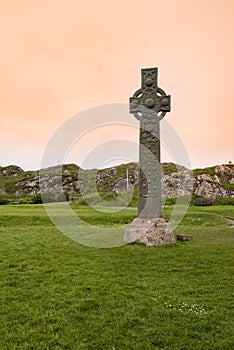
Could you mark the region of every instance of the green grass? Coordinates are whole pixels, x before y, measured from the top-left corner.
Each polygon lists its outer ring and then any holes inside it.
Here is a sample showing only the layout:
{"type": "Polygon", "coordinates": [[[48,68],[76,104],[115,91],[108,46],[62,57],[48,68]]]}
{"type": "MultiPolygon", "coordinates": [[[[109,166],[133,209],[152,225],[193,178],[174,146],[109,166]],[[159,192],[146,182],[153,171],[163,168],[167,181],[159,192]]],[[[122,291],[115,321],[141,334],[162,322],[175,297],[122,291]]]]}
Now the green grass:
{"type": "MultiPolygon", "coordinates": [[[[215,175],[215,168],[218,166],[211,166],[213,167],[200,168],[194,169],[192,172],[193,176],[197,176],[201,174],[206,174],[215,175]]],[[[234,164],[224,164],[224,166],[228,167],[233,170],[234,168],[234,164]]]]}
{"type": "MultiPolygon", "coordinates": [[[[192,349],[229,350],[233,348],[234,309],[233,304],[234,292],[233,265],[234,231],[225,217],[234,218],[234,206],[191,207],[175,233],[192,234],[193,241],[160,247],[147,247],[137,244],[108,249],[98,249],[80,245],[61,234],[49,220],[42,205],[9,205],[0,207],[0,287],[0,349],[3,350],[96,349],[120,350],[165,349],[187,350],[192,349]]],[[[106,226],[131,222],[136,215],[136,210],[126,210],[122,212],[109,214],[97,212],[87,207],[78,207],[74,203],[73,208],[83,219],[93,224],[106,226]]],[[[172,206],[168,204],[164,210],[164,216],[169,219],[172,206]]]]}
{"type": "Polygon", "coordinates": [[[215,167],[217,166],[211,166],[213,167],[200,168],[194,169],[192,172],[193,176],[197,176],[201,174],[206,174],[215,175],[215,167]]]}
{"type": "Polygon", "coordinates": [[[234,184],[231,183],[227,180],[223,180],[222,183],[222,187],[225,189],[229,190],[234,191],[234,184]]]}
{"type": "Polygon", "coordinates": [[[174,163],[163,163],[161,164],[162,168],[163,175],[171,175],[173,173],[180,171],[186,170],[187,169],[183,166],[178,165],[174,163]]]}

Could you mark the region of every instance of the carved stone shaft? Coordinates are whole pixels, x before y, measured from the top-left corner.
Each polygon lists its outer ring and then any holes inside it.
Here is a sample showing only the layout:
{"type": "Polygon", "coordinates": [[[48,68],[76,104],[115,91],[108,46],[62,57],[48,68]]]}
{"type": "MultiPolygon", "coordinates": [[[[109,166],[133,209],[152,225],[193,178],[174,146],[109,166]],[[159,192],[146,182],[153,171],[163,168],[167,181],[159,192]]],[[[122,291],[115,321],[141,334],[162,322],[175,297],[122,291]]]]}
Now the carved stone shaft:
{"type": "Polygon", "coordinates": [[[160,217],[161,213],[161,177],[160,154],[159,121],[157,117],[152,117],[152,115],[143,115],[141,121],[140,129],[139,170],[139,177],[138,200],[138,216],[144,218],[155,218],[160,217]],[[154,130],[154,134],[148,130],[149,126],[154,130]]]}
{"type": "Polygon", "coordinates": [[[137,90],[130,99],[130,111],[140,122],[140,143],[139,166],[138,208],[138,218],[157,218],[161,216],[161,177],[160,154],[160,130],[159,121],[165,116],[166,112],[170,111],[170,96],[167,96],[163,90],[157,86],[157,68],[149,68],[141,70],[142,80],[141,89],[137,90]]]}

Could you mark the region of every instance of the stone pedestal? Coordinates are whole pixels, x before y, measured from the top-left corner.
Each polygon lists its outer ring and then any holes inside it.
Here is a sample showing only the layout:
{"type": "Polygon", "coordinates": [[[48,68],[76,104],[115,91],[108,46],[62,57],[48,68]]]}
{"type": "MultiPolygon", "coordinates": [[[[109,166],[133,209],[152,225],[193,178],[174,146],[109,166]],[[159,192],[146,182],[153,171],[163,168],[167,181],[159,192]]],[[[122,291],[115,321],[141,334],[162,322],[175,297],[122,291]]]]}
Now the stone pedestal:
{"type": "Polygon", "coordinates": [[[152,219],[146,218],[136,218],[128,227],[125,232],[125,236],[124,239],[126,243],[130,243],[134,242],[143,243],[148,246],[158,245],[162,245],[170,243],[175,243],[175,239],[172,230],[167,222],[162,218],[156,218],[152,219]]]}

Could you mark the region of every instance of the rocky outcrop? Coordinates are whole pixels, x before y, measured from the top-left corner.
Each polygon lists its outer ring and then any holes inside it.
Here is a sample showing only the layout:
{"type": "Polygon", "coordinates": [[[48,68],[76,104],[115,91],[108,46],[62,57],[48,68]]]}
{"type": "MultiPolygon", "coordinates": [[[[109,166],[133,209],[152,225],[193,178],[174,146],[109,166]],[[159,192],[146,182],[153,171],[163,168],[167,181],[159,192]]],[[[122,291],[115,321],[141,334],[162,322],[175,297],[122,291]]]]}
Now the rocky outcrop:
{"type": "Polygon", "coordinates": [[[72,172],[67,169],[62,170],[58,168],[53,169],[53,168],[43,170],[40,174],[29,179],[24,179],[19,181],[15,183],[15,195],[29,194],[33,195],[42,192],[58,193],[61,192],[61,187],[65,193],[66,192],[72,195],[76,193],[81,189],[82,185],[82,181],[78,179],[77,173],[72,172]]]}
{"type": "MultiPolygon", "coordinates": [[[[223,197],[234,198],[234,165],[219,165],[213,168],[215,169],[210,168],[204,169],[202,174],[202,168],[200,174],[196,174],[196,171],[190,171],[182,167],[175,167],[179,170],[176,172],[174,171],[170,174],[163,175],[161,183],[162,185],[162,195],[165,197],[174,198],[187,195],[194,193],[200,197],[209,199],[212,201],[219,197],[223,197]]],[[[171,163],[168,164],[164,164],[164,167],[174,169],[171,163]]],[[[137,174],[134,180],[134,186],[138,185],[137,184],[137,174]]],[[[119,188],[118,183],[114,188],[115,191],[118,192],[119,188]]],[[[123,183],[123,179],[119,179],[119,184],[123,183]]],[[[126,178],[125,181],[126,184],[126,178]]]]}
{"type": "MultiPolygon", "coordinates": [[[[16,166],[0,167],[0,195],[4,195],[9,194],[13,196],[30,195],[39,194],[41,189],[45,192],[57,193],[61,192],[61,188],[71,196],[77,196],[81,192],[86,189],[87,185],[93,183],[95,190],[107,191],[112,191],[117,193],[138,185],[138,167],[136,163],[132,163],[101,170],[87,170],[79,172],[81,170],[76,164],[70,164],[59,166],[41,170],[40,172],[25,172],[20,168],[16,166]]],[[[194,193],[200,197],[214,200],[219,197],[225,197],[234,198],[234,165],[219,165],[215,167],[203,169],[197,169],[192,172],[183,167],[179,167],[172,163],[163,163],[162,166],[164,173],[162,177],[162,194],[166,197],[174,198],[194,193]]]]}
{"type": "Polygon", "coordinates": [[[106,169],[106,170],[100,173],[97,173],[96,178],[96,182],[97,184],[101,183],[101,182],[113,177],[117,174],[117,169],[115,168],[109,168],[111,169],[106,169]]]}
{"type": "Polygon", "coordinates": [[[193,185],[194,189],[194,193],[201,197],[215,200],[218,197],[225,197],[234,198],[234,186],[232,186],[234,182],[234,168],[226,165],[220,165],[215,167],[214,174],[200,174],[194,177],[194,183],[193,185]]]}
{"type": "Polygon", "coordinates": [[[19,176],[19,175],[24,173],[23,169],[22,169],[19,167],[15,165],[11,165],[4,167],[0,167],[0,175],[6,178],[15,177],[19,176]]]}
{"type": "MultiPolygon", "coordinates": [[[[166,170],[164,175],[162,177],[162,194],[164,197],[175,198],[181,196],[190,195],[193,193],[201,197],[213,200],[219,197],[225,197],[234,198],[234,165],[219,165],[213,168],[200,169],[200,173],[193,172],[181,167],[176,166],[171,163],[165,164],[164,162],[163,166],[163,170],[166,170]],[[169,168],[173,171],[167,174],[169,168]]],[[[117,179],[115,185],[110,181],[113,191],[117,193],[127,189],[127,179],[122,177],[117,179]]],[[[136,168],[129,178],[128,187],[137,186],[138,178],[138,172],[136,168]]],[[[109,171],[106,175],[111,177],[111,173],[109,171]]],[[[101,179],[99,179],[99,184],[101,184],[101,179]]]]}
{"type": "Polygon", "coordinates": [[[137,186],[138,182],[138,165],[135,163],[130,163],[127,165],[122,165],[108,169],[105,169],[98,172],[96,178],[97,189],[102,190],[104,189],[118,193],[127,190],[127,188],[131,188],[137,186]],[[128,175],[128,180],[127,178],[128,175]]]}
{"type": "Polygon", "coordinates": [[[226,178],[230,179],[234,179],[234,165],[219,165],[215,167],[215,174],[222,178],[222,179],[226,178]]]}
{"type": "Polygon", "coordinates": [[[39,193],[39,176],[37,176],[31,179],[27,179],[20,181],[15,184],[15,192],[14,190],[15,195],[19,196],[23,194],[31,194],[33,195],[39,193]]]}
{"type": "Polygon", "coordinates": [[[188,170],[183,170],[179,172],[174,172],[170,175],[164,175],[162,178],[162,194],[164,197],[175,198],[180,196],[189,195],[192,193],[193,189],[193,178],[191,172],[188,170]]]}

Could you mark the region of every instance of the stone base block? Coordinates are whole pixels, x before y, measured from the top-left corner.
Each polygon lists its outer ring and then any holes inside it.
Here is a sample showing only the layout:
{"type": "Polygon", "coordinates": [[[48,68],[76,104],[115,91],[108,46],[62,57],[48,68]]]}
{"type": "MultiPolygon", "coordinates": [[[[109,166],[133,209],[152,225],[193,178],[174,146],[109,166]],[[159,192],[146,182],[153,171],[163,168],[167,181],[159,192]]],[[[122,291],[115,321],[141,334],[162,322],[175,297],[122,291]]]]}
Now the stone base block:
{"type": "Polygon", "coordinates": [[[124,239],[126,243],[130,243],[135,242],[143,243],[148,246],[168,244],[169,243],[175,243],[175,239],[172,230],[167,222],[162,218],[155,218],[151,219],[147,218],[143,219],[144,218],[136,218],[128,227],[125,232],[124,239]]]}

